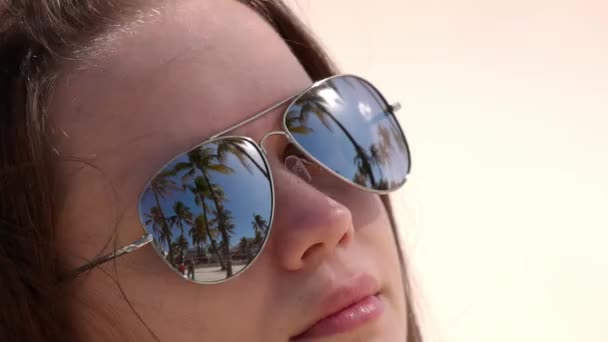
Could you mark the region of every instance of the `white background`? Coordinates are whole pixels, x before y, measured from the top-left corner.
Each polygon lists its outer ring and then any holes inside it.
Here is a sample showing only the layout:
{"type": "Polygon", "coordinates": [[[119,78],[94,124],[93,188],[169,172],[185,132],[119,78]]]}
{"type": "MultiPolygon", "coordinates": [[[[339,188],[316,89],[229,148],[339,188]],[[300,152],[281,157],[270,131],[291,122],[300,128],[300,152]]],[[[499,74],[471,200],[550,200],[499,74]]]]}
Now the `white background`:
{"type": "Polygon", "coordinates": [[[421,315],[427,340],[452,342],[499,341],[608,342],[608,5],[607,1],[572,0],[483,0],[421,1],[399,0],[289,0],[327,47],[344,72],[360,74],[375,83],[391,101],[400,100],[405,107],[399,114],[413,153],[413,171],[403,191],[397,194],[396,206],[415,279],[417,304],[421,315]]]}

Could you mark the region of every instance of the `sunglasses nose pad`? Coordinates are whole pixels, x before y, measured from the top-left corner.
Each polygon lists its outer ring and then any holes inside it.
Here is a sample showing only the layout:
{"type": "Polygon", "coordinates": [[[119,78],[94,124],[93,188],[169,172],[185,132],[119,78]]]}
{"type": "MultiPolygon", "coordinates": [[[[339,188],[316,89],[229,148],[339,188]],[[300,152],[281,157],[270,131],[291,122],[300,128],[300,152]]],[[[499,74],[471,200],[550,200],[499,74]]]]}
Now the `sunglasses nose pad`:
{"type": "Polygon", "coordinates": [[[289,155],[284,161],[285,166],[293,173],[308,183],[312,182],[312,177],[307,169],[306,165],[311,163],[300,158],[294,155],[289,155]]]}

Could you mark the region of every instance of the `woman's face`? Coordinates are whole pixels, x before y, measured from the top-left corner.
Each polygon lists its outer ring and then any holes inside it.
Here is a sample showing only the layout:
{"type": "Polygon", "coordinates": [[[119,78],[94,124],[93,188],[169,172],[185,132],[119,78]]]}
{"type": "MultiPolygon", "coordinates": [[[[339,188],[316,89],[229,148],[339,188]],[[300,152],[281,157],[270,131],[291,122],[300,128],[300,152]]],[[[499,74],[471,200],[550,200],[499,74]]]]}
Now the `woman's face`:
{"type": "MultiPolygon", "coordinates": [[[[82,51],[83,60],[64,67],[50,101],[49,116],[55,131],[51,139],[58,154],[83,161],[59,163],[60,203],[57,232],[65,268],[74,268],[115,247],[111,239],[116,236],[122,246],[143,236],[137,205],[141,189],[166,161],[211,135],[313,84],[310,78],[284,42],[260,16],[237,1],[213,0],[203,1],[185,0],[145,13],[93,42],[94,48],[82,51]]],[[[276,200],[274,223],[267,244],[252,266],[238,277],[217,285],[199,285],[183,279],[170,270],[150,245],[77,278],[69,284],[73,323],[84,340],[152,340],[146,326],[163,341],[289,341],[344,305],[354,288],[364,287],[379,299],[378,309],[368,322],[343,326],[344,331],[313,339],[320,341],[404,341],[406,314],[399,262],[387,213],[378,196],[357,190],[327,175],[315,175],[309,183],[288,170],[283,162],[287,141],[275,136],[264,143],[274,177],[276,200]]],[[[282,107],[232,133],[257,140],[270,131],[280,130],[282,107]]]]}

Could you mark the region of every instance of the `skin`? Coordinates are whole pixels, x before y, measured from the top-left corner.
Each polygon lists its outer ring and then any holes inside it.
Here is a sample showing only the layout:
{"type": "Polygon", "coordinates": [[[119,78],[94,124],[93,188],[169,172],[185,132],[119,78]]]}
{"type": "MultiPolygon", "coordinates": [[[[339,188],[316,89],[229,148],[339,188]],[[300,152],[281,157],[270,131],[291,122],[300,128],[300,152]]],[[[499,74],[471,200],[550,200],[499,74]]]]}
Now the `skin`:
{"type": "MultiPolygon", "coordinates": [[[[137,200],[142,187],[166,161],[209,136],[309,86],[312,81],[280,37],[250,9],[235,1],[209,0],[171,3],[102,37],[83,59],[63,66],[50,102],[49,117],[57,132],[51,136],[54,148],[64,157],[76,157],[86,162],[58,162],[58,177],[60,193],[57,236],[66,270],[76,268],[99,254],[112,251],[114,237],[120,247],[144,235],[137,213],[137,200]]],[[[313,183],[307,183],[289,171],[281,161],[287,143],[283,137],[272,137],[265,143],[276,186],[276,207],[273,228],[265,249],[253,265],[239,277],[219,285],[198,285],[182,279],[173,273],[149,245],[70,281],[66,289],[72,310],[74,326],[83,340],[147,341],[153,339],[130,306],[162,341],[287,341],[319,318],[323,298],[330,289],[347,283],[364,272],[378,280],[386,310],[380,318],[348,333],[332,336],[318,341],[405,341],[405,307],[399,262],[387,213],[377,195],[357,190],[325,174],[313,174],[313,183]]],[[[282,107],[233,133],[250,137],[257,141],[267,132],[280,129],[282,107]]]]}

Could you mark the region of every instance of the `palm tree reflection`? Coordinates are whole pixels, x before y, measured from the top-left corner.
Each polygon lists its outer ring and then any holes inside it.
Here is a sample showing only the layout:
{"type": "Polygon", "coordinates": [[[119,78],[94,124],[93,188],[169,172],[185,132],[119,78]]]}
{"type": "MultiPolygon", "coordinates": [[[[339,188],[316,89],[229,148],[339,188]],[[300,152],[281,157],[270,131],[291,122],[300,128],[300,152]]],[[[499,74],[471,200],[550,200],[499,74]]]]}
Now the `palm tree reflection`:
{"type": "Polygon", "coordinates": [[[234,141],[226,139],[227,140],[221,140],[217,142],[217,157],[219,161],[224,162],[226,161],[228,155],[230,154],[236,157],[245,168],[251,173],[252,171],[249,162],[250,162],[266,177],[268,177],[268,173],[266,169],[261,165],[259,161],[252,157],[250,153],[245,150],[240,144],[234,141]]]}
{"type": "Polygon", "coordinates": [[[253,214],[253,219],[251,223],[253,227],[255,232],[259,232],[263,234],[266,234],[268,230],[268,223],[266,219],[264,219],[262,215],[258,214],[253,214]]]}
{"type": "MultiPolygon", "coordinates": [[[[223,202],[228,199],[219,192],[218,186],[211,183],[209,172],[211,171],[223,174],[230,174],[234,172],[233,169],[221,162],[217,154],[217,144],[216,148],[203,146],[195,149],[187,153],[188,160],[175,165],[174,169],[176,172],[185,171],[183,180],[187,180],[199,171],[201,175],[199,178],[205,187],[209,192],[209,197],[214,204],[217,223],[218,228],[222,237],[222,257],[217,257],[224,260],[223,264],[220,260],[221,269],[226,271],[226,278],[233,275],[229,244],[228,219],[224,216],[225,212],[223,202]]],[[[204,196],[202,202],[204,202],[204,196]]]]}
{"type": "MultiPolygon", "coordinates": [[[[195,195],[195,203],[202,208],[202,214],[198,216],[195,221],[195,225],[202,236],[206,235],[210,241],[213,253],[217,258],[222,270],[226,270],[226,264],[222,255],[219,251],[215,238],[217,229],[213,228],[210,222],[208,214],[210,211],[208,204],[205,200],[211,197],[212,193],[208,184],[204,179],[205,178],[199,176],[195,178],[194,182],[195,186],[190,188],[191,192],[195,195]]],[[[215,189],[214,193],[223,200],[224,196],[223,190],[217,185],[212,185],[215,189]]]]}
{"type": "Polygon", "coordinates": [[[242,268],[254,258],[262,244],[269,228],[267,216],[260,214],[253,214],[252,226],[236,228],[238,222],[244,222],[245,217],[234,217],[232,210],[238,208],[237,213],[242,213],[242,197],[232,205],[226,191],[231,176],[242,177],[235,170],[241,170],[252,175],[260,174],[269,179],[269,173],[262,159],[237,140],[223,139],[196,148],[179,157],[155,177],[151,182],[142,201],[147,207],[144,213],[144,223],[154,236],[156,246],[160,248],[167,261],[183,274],[188,267],[188,277],[199,280],[220,280],[231,276],[242,268]],[[238,243],[233,247],[230,241],[236,239],[238,243]]]}
{"type": "Polygon", "coordinates": [[[346,77],[325,83],[301,98],[292,106],[286,117],[287,128],[303,146],[309,145],[308,151],[331,149],[333,144],[338,152],[343,155],[345,147],[352,150],[345,157],[352,157],[352,165],[345,165],[335,160],[336,153],[318,152],[320,155],[316,157],[327,166],[343,176],[349,178],[355,183],[378,190],[387,190],[404,182],[407,166],[407,149],[403,135],[393,115],[379,94],[361,81],[346,77]],[[355,96],[361,100],[351,101],[343,100],[355,96]],[[390,162],[392,157],[404,161],[396,163],[390,162]],[[316,118],[318,122],[310,122],[312,117],[316,118]],[[298,137],[310,137],[300,141],[298,137]]]}
{"type": "Polygon", "coordinates": [[[194,220],[189,232],[193,245],[196,246],[197,252],[197,259],[204,257],[203,253],[208,236],[207,236],[209,228],[206,219],[203,215],[198,215],[194,220]]]}
{"type": "Polygon", "coordinates": [[[163,170],[151,181],[150,188],[153,195],[156,206],[151,208],[149,216],[153,223],[154,228],[153,231],[157,232],[160,242],[166,244],[168,252],[167,257],[170,264],[174,266],[174,255],[171,241],[172,237],[172,233],[168,221],[162,209],[161,200],[164,202],[168,194],[172,191],[179,189],[176,183],[170,178],[174,176],[173,170],[163,170]]]}
{"type": "Polygon", "coordinates": [[[310,113],[313,113],[322,123],[327,130],[329,135],[335,134],[332,129],[330,123],[332,123],[339,128],[339,131],[343,133],[347,140],[353,148],[355,157],[353,161],[357,169],[357,174],[351,179],[355,182],[362,185],[368,185],[373,188],[377,188],[377,184],[376,175],[370,163],[372,159],[342,122],[332,115],[329,109],[330,106],[325,97],[320,96],[322,89],[300,98],[299,114],[289,113],[286,122],[288,130],[294,134],[308,135],[314,130],[306,124],[310,113]]]}
{"type": "Polygon", "coordinates": [[[179,265],[184,264],[186,253],[188,249],[188,242],[185,237],[184,232],[184,224],[192,225],[192,214],[189,208],[182,203],[184,202],[178,201],[173,206],[174,215],[169,218],[170,222],[172,226],[176,226],[179,230],[180,234],[175,244],[177,251],[173,253],[176,257],[175,262],[179,265]]]}

